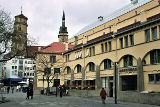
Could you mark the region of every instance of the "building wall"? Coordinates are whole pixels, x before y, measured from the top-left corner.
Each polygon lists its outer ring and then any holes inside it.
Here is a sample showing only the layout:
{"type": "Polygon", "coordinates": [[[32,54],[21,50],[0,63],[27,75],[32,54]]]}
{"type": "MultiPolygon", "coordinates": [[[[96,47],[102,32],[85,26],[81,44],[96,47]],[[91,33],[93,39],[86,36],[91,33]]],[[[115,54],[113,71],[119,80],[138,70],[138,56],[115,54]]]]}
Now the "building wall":
{"type": "MultiPolygon", "coordinates": [[[[114,19],[86,32],[79,35],[78,36],[78,44],[84,43],[83,44],[79,49],[77,49],[67,52],[64,55],[64,59],[68,53],[70,57],[69,59],[71,60],[65,60],[66,66],[71,68],[71,73],[67,74],[67,69],[64,69],[65,74],[65,78],[68,80],[80,80],[80,78],[83,82],[83,69],[81,73],[77,73],[75,69],[77,64],[80,64],[84,70],[85,74],[85,79],[90,78],[95,78],[97,81],[97,71],[96,66],[100,66],[100,84],[102,84],[102,77],[113,77],[114,75],[114,67],[113,62],[118,62],[118,93],[119,99],[124,100],[130,99],[130,101],[132,101],[130,97],[126,93],[126,98],[124,98],[125,94],[124,93],[127,91],[122,91],[122,83],[121,79],[126,76],[131,77],[129,76],[134,76],[136,77],[137,85],[137,89],[132,91],[127,90],[132,94],[132,92],[135,96],[138,96],[139,90],[138,84],[143,85],[144,85],[144,89],[140,91],[143,91],[147,93],[154,92],[160,92],[159,88],[160,90],[159,82],[152,82],[154,83],[149,82],[149,74],[153,74],[155,75],[160,73],[160,70],[159,63],[155,64],[151,64],[150,53],[154,50],[160,50],[160,45],[159,47],[160,39],[160,22],[156,22],[151,24],[145,25],[142,26],[136,29],[127,31],[124,31],[124,33],[118,34],[116,36],[100,42],[91,44],[92,45],[84,45],[88,41],[89,44],[89,41],[101,36],[105,33],[106,34],[112,32],[117,33],[119,29],[135,23],[140,21],[141,24],[148,22],[147,18],[160,13],[158,10],[160,9],[159,5],[158,0],[154,1],[152,1],[127,13],[114,19]],[[138,66],[137,62],[139,58],[142,60],[143,70],[141,71],[143,75],[140,79],[144,81],[144,83],[142,84],[138,83],[138,76],[140,75],[138,70],[138,66]],[[133,58],[133,64],[132,66],[124,67],[124,60],[123,58],[128,55],[131,55],[133,58]],[[109,43],[107,42],[111,41],[112,47],[112,51],[108,52],[102,52],[101,48],[101,44],[109,43]],[[111,68],[109,69],[104,70],[104,59],[110,59],[111,61],[111,68]],[[86,57],[87,49],[94,46],[95,48],[95,55],[87,56],[86,57]],[[123,46],[125,46],[125,37],[128,36],[128,47],[123,47],[125,48],[121,49],[120,38],[123,38],[123,46]],[[152,28],[157,26],[157,39],[155,40],[152,39],[153,34],[152,33],[152,28]],[[88,71],[89,67],[89,65],[88,67],[89,62],[93,62],[95,65],[95,70],[94,72],[90,72],[88,71]],[[146,37],[145,30],[148,30],[146,29],[150,29],[150,42],[146,42],[146,37]],[[134,35],[134,44],[132,47],[129,35],[134,35]],[[82,53],[81,57],[77,58],[75,54],[79,52],[80,52],[82,53]],[[128,69],[133,69],[131,68],[135,69],[133,71],[129,71],[128,69]],[[122,97],[122,92],[124,95],[122,97]],[[134,94],[135,90],[136,94],[134,94]]],[[[74,42],[75,38],[71,38],[69,41],[70,44],[75,44],[74,42]]],[[[145,97],[141,94],[141,98],[145,97]]],[[[109,90],[109,87],[106,89],[109,90]]],[[[97,82],[96,85],[98,85],[97,82]]]]}
{"type": "MultiPolygon", "coordinates": [[[[64,83],[64,78],[63,74],[64,75],[62,71],[63,67],[64,67],[63,62],[62,55],[60,54],[61,55],[57,54],[52,54],[38,53],[36,59],[37,59],[36,62],[36,69],[37,81],[36,79],[37,83],[37,87],[40,88],[42,88],[43,86],[43,81],[44,69],[45,67],[49,67],[50,68],[51,66],[51,74],[50,79],[52,82],[50,83],[50,87],[54,86],[53,85],[54,78],[55,79],[60,79],[60,84],[63,85],[64,83]],[[56,63],[52,63],[51,65],[50,59],[50,55],[55,55],[56,57],[56,63]],[[57,75],[57,77],[54,73],[54,68],[60,68],[60,74],[62,75],[57,75]]],[[[46,87],[47,87],[47,83],[46,76],[44,76],[44,87],[46,87]]]]}

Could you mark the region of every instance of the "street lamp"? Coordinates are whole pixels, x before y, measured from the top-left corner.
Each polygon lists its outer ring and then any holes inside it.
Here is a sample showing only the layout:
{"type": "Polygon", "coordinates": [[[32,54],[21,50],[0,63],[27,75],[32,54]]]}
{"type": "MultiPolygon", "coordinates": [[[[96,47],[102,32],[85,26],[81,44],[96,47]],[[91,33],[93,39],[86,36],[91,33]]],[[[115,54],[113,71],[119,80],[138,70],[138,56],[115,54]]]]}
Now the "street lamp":
{"type": "Polygon", "coordinates": [[[115,104],[117,104],[117,62],[114,62],[114,77],[115,89],[114,93],[115,95],[115,104]]]}
{"type": "Polygon", "coordinates": [[[118,72],[117,67],[117,63],[118,65],[117,60],[117,40],[115,36],[115,33],[114,35],[113,33],[112,38],[115,39],[116,43],[116,52],[115,50],[116,54],[115,56],[116,60],[114,63],[114,81],[115,85],[114,83],[115,87],[114,94],[115,96],[114,101],[115,99],[115,104],[117,104],[117,70],[118,72]]]}

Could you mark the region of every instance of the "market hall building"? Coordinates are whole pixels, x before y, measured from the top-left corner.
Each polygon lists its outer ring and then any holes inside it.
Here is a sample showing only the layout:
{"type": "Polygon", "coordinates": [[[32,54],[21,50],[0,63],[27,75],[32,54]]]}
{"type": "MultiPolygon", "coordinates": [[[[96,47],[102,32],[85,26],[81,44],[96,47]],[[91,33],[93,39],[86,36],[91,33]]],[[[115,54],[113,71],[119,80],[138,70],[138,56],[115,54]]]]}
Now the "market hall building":
{"type": "Polygon", "coordinates": [[[118,99],[126,101],[138,102],[143,103],[158,104],[160,95],[158,93],[160,90],[160,32],[160,4],[159,0],[131,0],[131,3],[124,7],[116,11],[107,17],[100,16],[97,21],[85,27],[77,33],[74,37],[69,39],[68,42],[69,45],[75,45],[75,47],[66,51],[63,55],[64,60],[65,64],[64,74],[64,83],[68,85],[72,89],[81,89],[93,90],[98,93],[100,88],[103,87],[107,90],[109,96],[112,97],[114,96],[114,92],[115,80],[117,80],[117,85],[118,99]]]}

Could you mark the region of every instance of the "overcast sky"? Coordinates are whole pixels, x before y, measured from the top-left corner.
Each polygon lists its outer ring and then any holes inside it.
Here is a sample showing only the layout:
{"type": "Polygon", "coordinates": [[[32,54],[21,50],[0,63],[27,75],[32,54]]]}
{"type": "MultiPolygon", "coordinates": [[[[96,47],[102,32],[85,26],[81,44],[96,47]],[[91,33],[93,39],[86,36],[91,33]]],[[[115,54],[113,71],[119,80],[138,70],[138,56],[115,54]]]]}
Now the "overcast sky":
{"type": "Polygon", "coordinates": [[[19,15],[21,11],[21,5],[23,9],[23,13],[27,18],[28,16],[28,35],[38,40],[39,45],[47,45],[55,41],[55,42],[59,40],[58,39],[59,27],[61,27],[63,10],[64,10],[66,18],[66,25],[68,29],[69,38],[73,37],[76,33],[84,27],[90,24],[96,20],[97,20],[98,16],[106,16],[118,9],[130,3],[130,0],[0,0],[0,5],[2,9],[3,7],[6,11],[10,12],[12,17],[14,18],[14,16],[19,15]]]}

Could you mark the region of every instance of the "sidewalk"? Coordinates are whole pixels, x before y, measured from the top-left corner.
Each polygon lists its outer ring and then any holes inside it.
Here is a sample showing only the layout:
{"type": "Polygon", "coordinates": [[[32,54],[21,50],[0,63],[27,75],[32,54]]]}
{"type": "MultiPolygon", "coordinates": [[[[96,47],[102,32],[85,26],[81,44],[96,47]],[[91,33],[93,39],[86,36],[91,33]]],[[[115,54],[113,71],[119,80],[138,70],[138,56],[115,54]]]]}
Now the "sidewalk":
{"type": "MultiPolygon", "coordinates": [[[[129,102],[125,102],[119,101],[117,99],[117,103],[116,105],[113,97],[108,97],[107,96],[106,101],[107,106],[109,104],[110,105],[114,105],[120,107],[160,107],[156,105],[142,104],[129,102]]],[[[83,97],[85,100],[89,101],[100,102],[101,103],[102,102],[100,97],[83,97]]]]}

